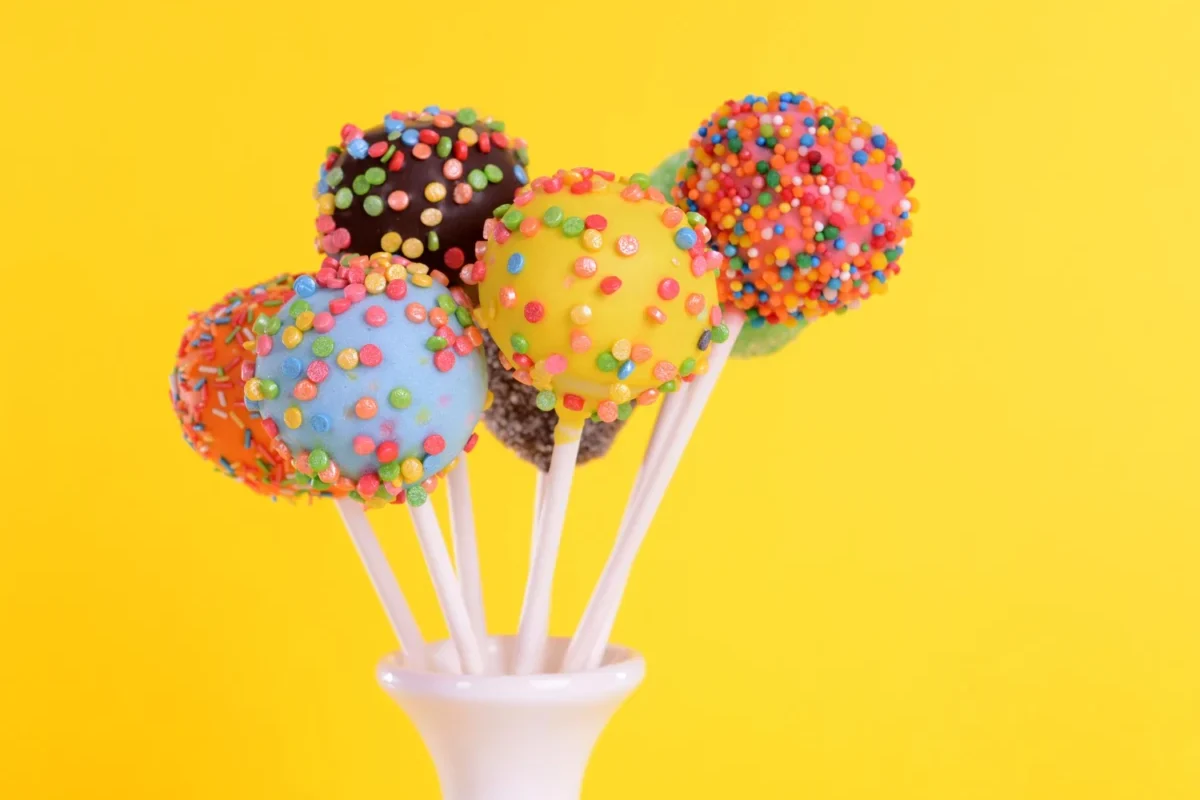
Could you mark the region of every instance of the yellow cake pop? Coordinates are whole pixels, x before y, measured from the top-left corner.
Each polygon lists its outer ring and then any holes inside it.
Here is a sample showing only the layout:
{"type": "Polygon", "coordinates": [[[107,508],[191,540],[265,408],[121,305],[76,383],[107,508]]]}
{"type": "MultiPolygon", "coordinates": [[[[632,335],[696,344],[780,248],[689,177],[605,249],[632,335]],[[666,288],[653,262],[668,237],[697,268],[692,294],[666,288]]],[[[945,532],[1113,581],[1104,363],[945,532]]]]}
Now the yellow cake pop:
{"type": "Polygon", "coordinates": [[[477,321],[490,331],[515,379],[540,389],[536,404],[544,411],[556,409],[563,425],[577,430],[589,413],[608,423],[626,415],[633,403],[652,404],[662,391],[675,391],[679,381],[704,372],[710,344],[727,338],[717,298],[716,275],[722,256],[707,247],[710,235],[699,214],[687,214],[667,202],[644,174],[618,180],[613,173],[581,168],[534,180],[511,204],[499,207],[485,229],[486,244],[477,321]]]}

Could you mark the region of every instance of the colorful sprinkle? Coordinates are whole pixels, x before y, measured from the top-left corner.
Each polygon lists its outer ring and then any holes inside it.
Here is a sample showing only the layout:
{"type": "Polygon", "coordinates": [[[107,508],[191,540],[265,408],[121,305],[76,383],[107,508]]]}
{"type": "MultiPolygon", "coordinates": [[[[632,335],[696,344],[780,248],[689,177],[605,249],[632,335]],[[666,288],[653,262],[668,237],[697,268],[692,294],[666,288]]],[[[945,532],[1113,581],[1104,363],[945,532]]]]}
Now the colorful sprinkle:
{"type": "Polygon", "coordinates": [[[424,467],[421,461],[416,458],[409,457],[401,461],[400,466],[400,471],[401,475],[406,482],[413,483],[418,482],[424,475],[424,467]]]}
{"type": "Polygon", "coordinates": [[[688,250],[697,243],[697,237],[694,231],[689,228],[682,228],[675,232],[674,240],[677,247],[684,250],[688,250]]]}
{"type": "Polygon", "coordinates": [[[358,352],[360,363],[365,366],[370,367],[376,367],[383,361],[383,355],[381,350],[377,345],[371,344],[366,344],[358,352]]]}
{"type": "Polygon", "coordinates": [[[538,393],[535,400],[537,408],[542,411],[553,411],[557,402],[557,395],[551,390],[543,390],[538,393]]]}
{"type": "Polygon", "coordinates": [[[314,340],[311,348],[314,355],[320,358],[327,357],[333,353],[335,345],[332,338],[325,335],[321,335],[314,340]]]}
{"type": "Polygon", "coordinates": [[[531,301],[525,304],[524,311],[525,320],[531,323],[537,323],[545,316],[545,308],[542,303],[535,301],[531,301]]]}
{"type": "Polygon", "coordinates": [[[574,271],[577,276],[581,278],[590,278],[594,276],[598,269],[597,262],[592,258],[588,256],[580,256],[574,263],[574,271]]]}

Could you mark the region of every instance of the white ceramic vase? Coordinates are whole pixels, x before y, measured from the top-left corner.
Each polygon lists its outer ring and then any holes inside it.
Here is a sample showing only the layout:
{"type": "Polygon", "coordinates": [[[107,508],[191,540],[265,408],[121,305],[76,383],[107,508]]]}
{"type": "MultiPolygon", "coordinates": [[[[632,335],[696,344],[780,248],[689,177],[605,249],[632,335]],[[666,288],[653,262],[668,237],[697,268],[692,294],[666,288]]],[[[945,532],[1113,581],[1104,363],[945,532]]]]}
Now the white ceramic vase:
{"type": "MultiPolygon", "coordinates": [[[[595,743],[615,711],[642,681],[646,667],[641,656],[624,648],[610,647],[600,668],[580,673],[515,676],[501,674],[512,661],[516,637],[489,638],[485,651],[487,674],[478,677],[458,674],[456,649],[445,641],[426,646],[424,667],[412,666],[399,652],[384,657],[377,668],[379,683],[413,721],[432,756],[441,785],[443,800],[579,800],[586,766],[595,743]]],[[[547,664],[560,664],[569,640],[551,639],[546,649],[547,664]]]]}

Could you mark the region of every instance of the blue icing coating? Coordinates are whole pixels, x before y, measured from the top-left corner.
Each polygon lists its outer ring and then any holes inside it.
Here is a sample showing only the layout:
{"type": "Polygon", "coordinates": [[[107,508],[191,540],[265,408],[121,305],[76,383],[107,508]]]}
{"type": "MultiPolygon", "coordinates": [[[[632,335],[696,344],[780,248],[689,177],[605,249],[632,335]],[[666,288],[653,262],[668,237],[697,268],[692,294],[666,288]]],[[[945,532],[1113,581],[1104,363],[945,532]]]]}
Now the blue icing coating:
{"type": "Polygon", "coordinates": [[[282,364],[282,370],[285,376],[292,378],[298,378],[304,373],[304,365],[300,360],[292,356],[285,358],[282,364]]]}
{"type": "MultiPolygon", "coordinates": [[[[255,378],[278,384],[278,393],[257,403],[262,415],[278,424],[279,438],[297,455],[321,448],[338,466],[342,475],[356,481],[362,474],[377,473],[381,463],[374,451],[364,455],[354,452],[355,438],[368,436],[376,448],[387,440],[397,443],[400,461],[412,457],[424,462],[424,478],[442,471],[461,453],[482,415],[487,389],[486,360],[481,347],[464,356],[447,346],[443,355],[429,351],[427,341],[436,334],[428,313],[436,307],[448,312],[446,324],[456,338],[465,332],[455,316],[451,293],[437,282],[426,288],[398,279],[407,289],[400,299],[391,299],[390,293],[368,294],[342,313],[333,315],[333,328],[321,333],[315,324],[292,349],[283,344],[285,335],[294,337],[299,330],[286,326],[272,337],[272,352],[257,358],[255,378]],[[306,402],[294,396],[298,384],[311,391],[310,373],[314,362],[322,362],[328,374],[316,386],[316,396],[306,402]],[[348,370],[338,365],[338,356],[350,347],[359,353],[358,363],[348,370]],[[314,354],[313,345],[320,336],[333,340],[332,352],[322,358],[314,354]],[[444,448],[434,455],[426,453],[423,442],[435,433],[444,440],[444,448]],[[356,409],[363,397],[375,402],[375,415],[362,419],[356,409]],[[364,350],[369,344],[379,349],[383,359],[375,366],[368,366],[364,350]],[[412,322],[405,311],[414,302],[426,310],[422,322],[412,322]],[[297,427],[289,427],[287,412],[294,407],[302,416],[297,427]],[[392,402],[395,389],[406,389],[410,402],[392,402]],[[444,363],[453,358],[453,365],[444,372],[435,362],[435,354],[444,363]],[[380,323],[379,308],[386,312],[386,322],[380,323]]],[[[304,302],[319,319],[335,300],[345,302],[346,291],[319,287],[306,298],[295,297],[279,316],[293,322],[292,306],[304,302]]]]}

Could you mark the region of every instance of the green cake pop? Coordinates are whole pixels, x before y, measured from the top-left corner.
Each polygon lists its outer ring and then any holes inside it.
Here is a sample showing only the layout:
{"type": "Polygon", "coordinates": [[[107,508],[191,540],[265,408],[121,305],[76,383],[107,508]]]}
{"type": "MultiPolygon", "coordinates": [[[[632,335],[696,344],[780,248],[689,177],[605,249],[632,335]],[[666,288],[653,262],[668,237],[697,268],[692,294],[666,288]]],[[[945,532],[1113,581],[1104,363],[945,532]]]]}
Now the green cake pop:
{"type": "MultiPolygon", "coordinates": [[[[792,325],[765,324],[761,319],[756,326],[752,318],[743,328],[734,344],[731,357],[744,359],[767,355],[775,353],[796,338],[804,325],[792,325]]],[[[672,188],[676,185],[678,172],[688,162],[688,150],[681,150],[667,157],[650,174],[651,185],[670,197],[672,188]]]]}

